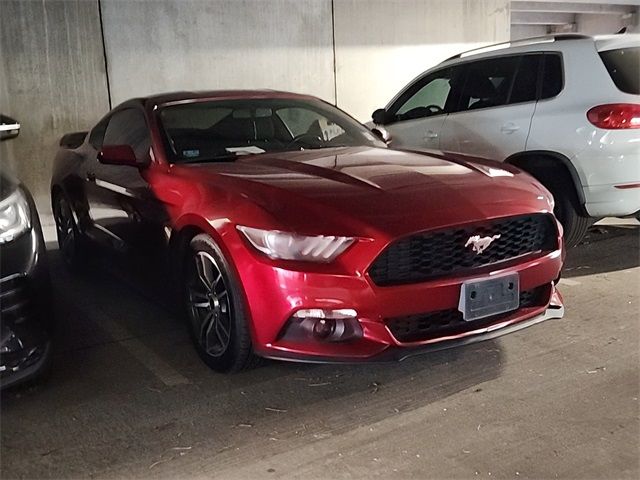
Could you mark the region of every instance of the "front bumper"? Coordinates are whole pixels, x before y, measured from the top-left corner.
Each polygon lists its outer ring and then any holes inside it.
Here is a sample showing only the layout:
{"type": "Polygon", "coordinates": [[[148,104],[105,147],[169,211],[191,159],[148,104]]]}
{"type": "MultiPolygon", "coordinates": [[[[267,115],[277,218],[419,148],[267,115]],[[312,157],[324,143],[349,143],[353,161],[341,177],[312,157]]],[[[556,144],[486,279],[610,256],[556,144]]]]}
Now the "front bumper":
{"type": "Polygon", "coordinates": [[[50,337],[53,326],[53,317],[51,309],[50,282],[45,245],[35,208],[30,198],[31,208],[32,228],[20,237],[0,247],[0,271],[3,275],[0,279],[0,387],[5,388],[38,375],[48,363],[51,355],[50,337]]]}
{"type": "MultiPolygon", "coordinates": [[[[516,332],[523,329],[551,319],[561,319],[564,315],[564,306],[558,300],[552,301],[548,307],[541,313],[530,318],[507,320],[485,327],[468,331],[453,338],[440,339],[436,342],[410,347],[403,347],[391,346],[376,356],[364,360],[372,362],[402,361],[415,356],[463,346],[500,337],[507,334],[516,332]]],[[[296,354],[291,355],[283,351],[273,355],[268,354],[264,357],[276,360],[315,363],[337,363],[352,362],[357,363],[357,361],[348,359],[341,360],[334,357],[305,356],[296,354]]]]}
{"type": "Polygon", "coordinates": [[[480,268],[471,275],[438,279],[415,284],[384,287],[376,286],[365,271],[352,270],[348,265],[358,264],[357,251],[347,251],[343,256],[341,264],[332,267],[318,266],[313,270],[288,268],[264,258],[242,245],[235,249],[234,260],[247,303],[255,352],[262,357],[310,362],[350,362],[396,360],[420,353],[442,349],[499,336],[551,318],[561,318],[563,311],[562,300],[553,283],[559,278],[563,260],[563,247],[541,256],[516,259],[496,267],[480,268]],[[457,309],[462,282],[513,273],[518,273],[521,292],[542,289],[546,292],[540,302],[494,318],[484,319],[479,322],[466,322],[453,333],[449,332],[412,341],[399,341],[389,328],[389,321],[399,317],[457,309]],[[343,342],[320,340],[310,335],[305,338],[290,334],[293,314],[300,309],[355,310],[362,335],[343,342]]]}

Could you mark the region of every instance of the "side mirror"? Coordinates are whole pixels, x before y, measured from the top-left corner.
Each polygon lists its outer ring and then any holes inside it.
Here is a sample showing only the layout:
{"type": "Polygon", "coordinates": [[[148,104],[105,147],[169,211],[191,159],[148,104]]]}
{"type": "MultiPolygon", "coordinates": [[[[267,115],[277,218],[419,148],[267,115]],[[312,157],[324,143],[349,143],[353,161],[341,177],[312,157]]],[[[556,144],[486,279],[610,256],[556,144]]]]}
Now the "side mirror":
{"type": "Polygon", "coordinates": [[[98,161],[103,164],[138,167],[142,166],[137,160],[133,149],[128,145],[104,145],[98,154],[98,161]]]}
{"type": "Polygon", "coordinates": [[[382,108],[381,108],[374,111],[372,115],[372,119],[375,125],[384,125],[391,122],[393,116],[389,112],[382,108]]]}
{"type": "Polygon", "coordinates": [[[0,141],[8,140],[16,137],[19,135],[20,127],[20,123],[12,118],[0,114],[0,141]]]}
{"type": "Polygon", "coordinates": [[[387,130],[383,127],[379,126],[376,126],[371,129],[371,132],[384,142],[384,143],[388,145],[391,143],[392,137],[389,131],[387,130]]]}

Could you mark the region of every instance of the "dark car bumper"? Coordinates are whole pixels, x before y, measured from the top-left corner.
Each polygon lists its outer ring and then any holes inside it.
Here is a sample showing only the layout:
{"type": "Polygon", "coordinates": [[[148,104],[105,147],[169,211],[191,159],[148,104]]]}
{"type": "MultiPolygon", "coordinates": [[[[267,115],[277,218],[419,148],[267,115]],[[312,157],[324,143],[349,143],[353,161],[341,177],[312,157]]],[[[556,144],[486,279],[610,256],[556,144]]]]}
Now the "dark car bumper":
{"type": "Polygon", "coordinates": [[[38,375],[48,364],[51,354],[50,338],[53,326],[53,316],[50,292],[50,281],[46,255],[45,243],[33,201],[30,199],[32,228],[15,240],[0,246],[0,320],[0,387],[5,388],[38,375]]]}

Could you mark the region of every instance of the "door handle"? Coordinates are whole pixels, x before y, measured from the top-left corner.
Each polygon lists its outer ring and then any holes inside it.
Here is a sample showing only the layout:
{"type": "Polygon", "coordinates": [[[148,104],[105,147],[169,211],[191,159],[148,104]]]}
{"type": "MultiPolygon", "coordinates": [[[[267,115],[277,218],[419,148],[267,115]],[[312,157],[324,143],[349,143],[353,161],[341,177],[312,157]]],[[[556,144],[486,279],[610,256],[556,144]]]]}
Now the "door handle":
{"type": "Polygon", "coordinates": [[[87,174],[87,181],[94,182],[96,181],[96,177],[95,173],[89,172],[87,174]]]}
{"type": "Polygon", "coordinates": [[[438,138],[438,133],[431,130],[428,130],[425,134],[424,140],[425,139],[434,139],[438,138]]]}
{"type": "Polygon", "coordinates": [[[520,127],[514,123],[510,122],[505,124],[500,128],[501,132],[508,134],[514,133],[520,129],[520,127]]]}

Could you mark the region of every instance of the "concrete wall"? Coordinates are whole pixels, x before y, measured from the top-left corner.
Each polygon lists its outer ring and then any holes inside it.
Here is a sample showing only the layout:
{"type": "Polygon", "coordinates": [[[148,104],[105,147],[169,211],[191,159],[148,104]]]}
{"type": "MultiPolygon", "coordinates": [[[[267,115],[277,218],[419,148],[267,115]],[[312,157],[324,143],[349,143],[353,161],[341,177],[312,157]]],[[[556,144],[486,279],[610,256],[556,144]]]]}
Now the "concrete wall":
{"type": "Polygon", "coordinates": [[[456,53],[489,43],[509,40],[510,23],[509,0],[335,0],[335,40],[338,105],[362,121],[368,121],[373,110],[383,106],[408,82],[422,72],[456,53]]]}
{"type": "Polygon", "coordinates": [[[45,206],[52,160],[61,134],[88,128],[113,105],[134,96],[178,89],[273,88],[313,94],[337,104],[365,122],[374,108],[385,104],[396,91],[421,72],[452,54],[472,47],[509,39],[509,0],[79,0],[0,0],[0,110],[21,120],[24,129],[19,138],[0,147],[2,169],[10,165],[45,206]]]}
{"type": "Polygon", "coordinates": [[[108,101],[97,2],[79,0],[35,2],[31,1],[1,0],[0,5],[0,78],[4,87],[0,90],[0,108],[4,113],[21,120],[22,128],[19,138],[3,144],[0,168],[10,167],[37,195],[47,191],[53,157],[61,134],[88,126],[108,110],[108,101]]]}
{"type": "Polygon", "coordinates": [[[549,33],[546,25],[511,25],[511,31],[510,36],[511,40],[517,40],[539,36],[543,36],[549,33]]]}
{"type": "Polygon", "coordinates": [[[232,1],[182,0],[138,1],[102,0],[105,40],[112,97],[114,105],[133,96],[182,89],[270,88],[315,94],[331,102],[335,100],[333,68],[331,1],[325,0],[236,0],[232,1]]]}

